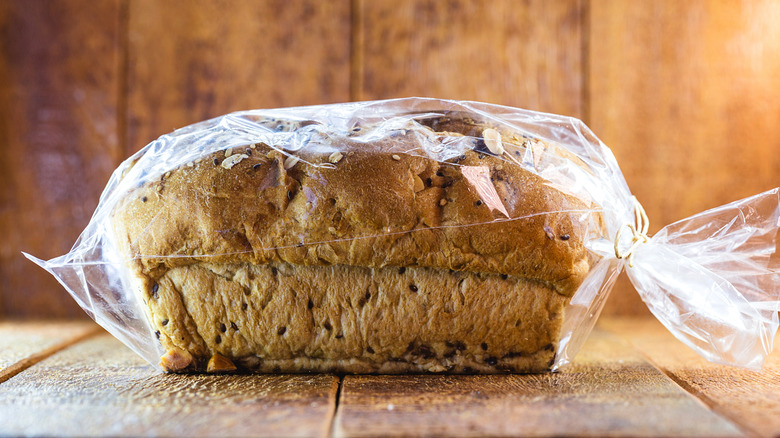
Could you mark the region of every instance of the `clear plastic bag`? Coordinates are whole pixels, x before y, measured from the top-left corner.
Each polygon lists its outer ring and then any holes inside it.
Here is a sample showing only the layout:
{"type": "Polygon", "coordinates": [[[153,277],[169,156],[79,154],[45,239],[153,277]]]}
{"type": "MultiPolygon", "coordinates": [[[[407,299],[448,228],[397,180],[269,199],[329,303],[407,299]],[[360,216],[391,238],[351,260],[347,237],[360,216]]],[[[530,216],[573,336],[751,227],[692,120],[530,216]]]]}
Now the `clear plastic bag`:
{"type": "MultiPolygon", "coordinates": [[[[254,146],[260,144],[280,160],[281,173],[299,164],[314,173],[336,178],[340,161],[369,149],[396,159],[415,157],[455,168],[458,180],[470,185],[469,191],[489,212],[489,220],[462,217],[459,222],[424,224],[413,229],[383,229],[382,233],[356,233],[339,242],[386,238],[425,230],[443,235],[459,228],[501,226],[553,215],[577,230],[577,235],[556,236],[546,224],[543,229],[551,241],[570,240],[587,248],[587,274],[577,277],[572,294],[567,299],[551,370],[570,362],[592,328],[619,272],[627,265],[629,277],[654,315],[677,337],[710,361],[758,369],[771,350],[778,323],[780,276],[772,258],[780,222],[780,196],[777,189],[699,214],[668,226],[648,239],[645,214],[630,192],[611,151],[578,119],[481,103],[418,98],[238,112],[183,128],[157,139],[122,164],[112,175],[91,221],[68,254],[48,261],[25,255],[55,276],[90,317],[155,366],[166,352],[128,264],[141,258],[163,260],[170,257],[200,259],[230,255],[229,237],[223,237],[207,251],[162,254],[141,253],[130,259],[117,241],[111,215],[133,192],[164,180],[180,169],[196,169],[204,158],[224,151],[224,158],[213,162],[227,171],[263,165],[254,146]],[[541,182],[556,200],[557,210],[522,213],[522,193],[508,194],[493,178],[504,166],[541,182]],[[445,129],[450,117],[474,121],[474,131],[454,133],[445,129]],[[467,154],[501,161],[487,166],[462,164],[467,154]],[[429,125],[435,119],[439,130],[429,125]]],[[[305,228],[291,226],[287,235],[260,249],[253,241],[246,251],[258,257],[333,242],[305,228]]],[[[411,180],[410,187],[426,188],[434,183],[411,180]]],[[[321,194],[309,193],[309,203],[316,203],[321,194]]]]}

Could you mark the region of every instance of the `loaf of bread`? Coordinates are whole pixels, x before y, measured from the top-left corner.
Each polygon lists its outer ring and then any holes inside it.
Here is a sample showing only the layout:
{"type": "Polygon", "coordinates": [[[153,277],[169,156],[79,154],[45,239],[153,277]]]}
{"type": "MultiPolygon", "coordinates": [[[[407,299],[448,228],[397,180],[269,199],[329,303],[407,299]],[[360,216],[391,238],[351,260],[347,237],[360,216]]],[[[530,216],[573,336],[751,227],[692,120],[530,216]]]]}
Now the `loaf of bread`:
{"type": "Polygon", "coordinates": [[[491,126],[472,114],[453,113],[412,119],[392,130],[366,125],[339,130],[322,124],[269,119],[255,120],[299,140],[296,147],[260,142],[214,151],[172,169],[130,191],[114,208],[111,223],[150,323],[165,352],[160,363],[168,371],[219,371],[381,373],[436,372],[464,373],[537,372],[550,369],[559,346],[564,309],[594,262],[585,247],[587,202],[565,192],[519,164],[524,156],[560,155],[560,148],[502,126],[491,126]]]}

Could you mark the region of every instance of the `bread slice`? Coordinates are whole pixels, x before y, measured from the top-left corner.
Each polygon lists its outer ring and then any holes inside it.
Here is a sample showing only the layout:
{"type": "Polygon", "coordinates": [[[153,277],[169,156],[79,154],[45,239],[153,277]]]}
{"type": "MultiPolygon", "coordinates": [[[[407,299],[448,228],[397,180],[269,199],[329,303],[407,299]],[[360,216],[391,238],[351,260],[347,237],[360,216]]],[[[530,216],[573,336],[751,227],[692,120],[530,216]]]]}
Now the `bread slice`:
{"type": "Polygon", "coordinates": [[[428,119],[380,136],[368,126],[344,133],[323,127],[307,130],[307,146],[293,152],[259,142],[207,154],[131,191],[116,207],[112,216],[115,233],[157,336],[167,352],[160,364],[169,371],[224,371],[236,368],[264,372],[404,373],[409,372],[536,372],[550,369],[558,347],[565,307],[593,263],[583,243],[587,233],[586,202],[555,188],[507,155],[521,157],[531,144],[541,151],[547,144],[498,127],[489,127],[458,114],[428,119]],[[499,157],[482,139],[485,128],[498,130],[506,148],[499,157]],[[446,156],[452,142],[471,145],[453,156],[446,156]]]}

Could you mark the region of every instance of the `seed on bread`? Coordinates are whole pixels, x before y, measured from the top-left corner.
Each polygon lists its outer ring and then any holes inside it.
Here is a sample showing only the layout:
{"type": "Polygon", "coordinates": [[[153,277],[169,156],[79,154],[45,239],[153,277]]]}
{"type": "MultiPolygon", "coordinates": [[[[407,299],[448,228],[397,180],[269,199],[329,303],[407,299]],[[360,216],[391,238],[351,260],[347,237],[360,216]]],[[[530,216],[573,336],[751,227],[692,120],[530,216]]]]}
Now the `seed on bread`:
{"type": "Polygon", "coordinates": [[[284,162],[284,167],[287,171],[293,167],[297,164],[300,159],[298,156],[292,155],[286,158],[284,162]]]}
{"type": "Polygon", "coordinates": [[[328,160],[330,163],[335,164],[339,162],[343,157],[343,155],[339,152],[338,151],[333,153],[329,156],[328,160]]]}
{"type": "Polygon", "coordinates": [[[485,144],[490,151],[492,153],[496,155],[503,155],[504,150],[500,133],[496,129],[488,128],[483,131],[483,137],[485,144]]]}
{"type": "Polygon", "coordinates": [[[227,169],[231,169],[235,165],[247,158],[249,158],[249,156],[245,154],[234,154],[236,155],[231,155],[221,162],[221,167],[227,169]]]}
{"type": "Polygon", "coordinates": [[[416,175],[415,174],[414,181],[413,185],[414,183],[413,189],[415,193],[422,191],[425,187],[420,177],[416,175]]]}

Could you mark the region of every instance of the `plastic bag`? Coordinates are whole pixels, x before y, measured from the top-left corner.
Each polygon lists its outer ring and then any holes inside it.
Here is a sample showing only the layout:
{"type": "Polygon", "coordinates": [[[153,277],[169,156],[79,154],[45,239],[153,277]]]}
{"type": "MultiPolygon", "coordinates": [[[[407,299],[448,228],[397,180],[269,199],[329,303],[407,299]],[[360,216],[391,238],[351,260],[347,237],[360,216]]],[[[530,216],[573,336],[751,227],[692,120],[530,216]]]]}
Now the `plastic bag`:
{"type": "MultiPolygon", "coordinates": [[[[175,169],[193,166],[206,155],[226,150],[225,169],[249,158],[252,151],[231,153],[233,149],[261,143],[285,156],[285,168],[313,153],[326,154],[332,163],[350,152],[338,144],[384,144],[398,154],[426,157],[441,163],[455,164],[464,151],[477,150],[543,179],[545,185],[588,207],[554,212],[568,215],[583,226],[581,238],[589,254],[589,269],[566,306],[560,338],[551,368],[556,369],[571,361],[592,328],[618,274],[627,265],[629,277],[654,315],[679,339],[711,361],[758,369],[771,348],[778,325],[780,274],[770,263],[780,222],[780,197],[777,189],[705,212],[666,227],[648,239],[646,216],[630,192],[611,151],[578,119],[482,103],[416,98],[381,101],[239,112],[189,126],[158,138],[126,161],[113,173],[90,222],[68,254],[48,261],[25,255],[55,276],[90,317],[155,366],[164,353],[128,270],[128,260],[119,249],[110,222],[111,211],[134,189],[167,176],[175,169]],[[464,135],[424,128],[427,119],[465,113],[491,129],[464,135]],[[514,141],[500,136],[501,131],[521,134],[514,141]],[[392,142],[399,135],[414,136],[413,141],[392,142]]],[[[462,166],[462,177],[469,181],[480,202],[489,207],[495,223],[528,219],[524,217],[512,217],[489,176],[477,166],[462,166]]],[[[303,229],[294,237],[303,245],[317,244],[303,229]]],[[[477,221],[449,226],[486,226],[488,222],[477,221]]],[[[329,163],[306,162],[310,166],[329,167],[329,163]]],[[[351,236],[360,239],[375,236],[351,236]]]]}

